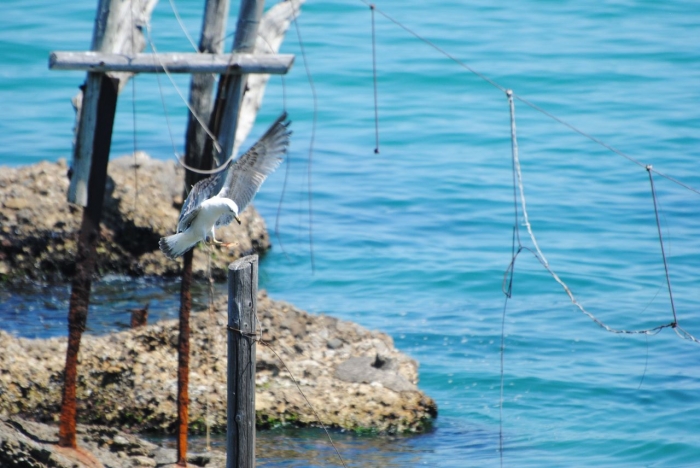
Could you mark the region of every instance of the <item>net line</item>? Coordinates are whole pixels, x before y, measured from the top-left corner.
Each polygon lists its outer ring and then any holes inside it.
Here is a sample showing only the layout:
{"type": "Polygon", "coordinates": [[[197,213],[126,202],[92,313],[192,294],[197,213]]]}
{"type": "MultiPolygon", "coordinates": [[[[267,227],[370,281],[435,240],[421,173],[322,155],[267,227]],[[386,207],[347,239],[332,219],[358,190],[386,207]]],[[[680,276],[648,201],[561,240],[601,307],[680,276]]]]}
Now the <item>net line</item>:
{"type": "MultiPolygon", "coordinates": [[[[564,290],[574,306],[595,323],[608,332],[619,334],[655,334],[666,328],[673,328],[680,337],[699,343],[700,341],[691,334],[682,329],[682,334],[677,330],[679,327],[672,293],[670,276],[663,243],[651,167],[647,165],[645,168],[649,174],[656,221],[661,249],[673,318],[671,322],[659,325],[651,328],[634,330],[619,329],[611,327],[584,308],[574,295],[568,286],[551,267],[540,249],[533,231],[529,222],[518,150],[517,141],[514,96],[511,90],[505,90],[509,105],[512,147],[513,170],[515,171],[514,179],[517,183],[523,219],[530,239],[536,250],[523,246],[518,233],[517,238],[518,247],[507,268],[504,277],[504,286],[507,276],[512,274],[517,257],[524,250],[531,252],[538,261],[552,277],[564,290]]],[[[510,285],[508,290],[504,289],[504,294],[510,297],[510,285]]],[[[516,213],[516,224],[514,228],[516,232],[519,230],[516,213]]],[[[518,209],[516,200],[515,209],[518,209]]]]}
{"type": "MultiPolygon", "coordinates": [[[[397,26],[450,60],[500,91],[507,92],[507,88],[486,75],[468,65],[465,61],[461,60],[454,55],[399,21],[367,0],[358,0],[372,9],[397,26]]],[[[639,166],[645,168],[647,165],[611,145],[588,133],[521,96],[513,93],[513,97],[529,107],[595,143],[639,166]]],[[[656,174],[700,196],[700,190],[674,177],[652,168],[651,170],[656,174]]]]}

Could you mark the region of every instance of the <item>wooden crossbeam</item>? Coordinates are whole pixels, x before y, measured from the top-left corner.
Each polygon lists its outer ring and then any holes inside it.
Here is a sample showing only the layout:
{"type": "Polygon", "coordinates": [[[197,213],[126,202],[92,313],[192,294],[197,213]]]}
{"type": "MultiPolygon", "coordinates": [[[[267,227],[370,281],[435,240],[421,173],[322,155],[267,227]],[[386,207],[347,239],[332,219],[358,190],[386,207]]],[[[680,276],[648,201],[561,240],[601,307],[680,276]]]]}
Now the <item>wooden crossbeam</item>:
{"type": "Polygon", "coordinates": [[[94,52],[77,52],[55,51],[50,53],[49,60],[49,68],[53,70],[77,70],[93,72],[122,72],[145,73],[162,73],[166,70],[170,73],[207,73],[239,75],[244,74],[272,74],[279,75],[286,74],[292,66],[295,55],[279,54],[218,54],[196,53],[168,53],[146,54],[140,53],[133,57],[121,54],[94,52]]]}

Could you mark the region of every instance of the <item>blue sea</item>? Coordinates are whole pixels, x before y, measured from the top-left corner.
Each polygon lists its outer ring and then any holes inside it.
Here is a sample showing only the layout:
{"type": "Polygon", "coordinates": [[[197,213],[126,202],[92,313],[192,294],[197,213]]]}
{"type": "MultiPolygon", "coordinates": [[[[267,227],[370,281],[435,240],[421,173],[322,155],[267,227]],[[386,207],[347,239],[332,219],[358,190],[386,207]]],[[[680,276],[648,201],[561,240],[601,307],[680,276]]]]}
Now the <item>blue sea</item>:
{"type": "MultiPolygon", "coordinates": [[[[397,347],[420,362],[420,388],[437,401],[440,415],[428,434],[400,437],[333,434],[349,466],[520,467],[700,467],[700,345],[667,328],[654,335],[610,333],[580,311],[534,255],[536,248],[526,226],[519,188],[515,191],[508,101],[502,89],[513,89],[523,192],[531,230],[545,259],[586,311],[613,329],[644,330],[672,322],[674,311],[683,330],[700,338],[700,48],[700,4],[695,1],[464,1],[416,2],[376,0],[375,21],[379,151],[376,155],[371,10],[359,0],[308,1],[281,49],[297,57],[287,78],[271,77],[253,139],[286,107],[293,121],[293,140],[288,160],[265,184],[254,202],[270,228],[274,247],[261,261],[260,283],[273,298],[288,301],[303,309],[347,319],[392,335],[397,347]],[[515,262],[511,297],[506,301],[502,284],[513,253],[515,206],[522,251],[515,262]],[[673,298],[671,303],[657,226],[661,231],[673,298]]],[[[85,73],[47,70],[49,51],[89,49],[96,1],[4,0],[0,9],[0,165],[16,166],[70,157],[74,117],[70,101],[85,73]]],[[[120,98],[111,156],[142,150],[159,159],[174,159],[172,145],[182,152],[187,109],[167,78],[143,75],[120,98]]],[[[150,300],[153,317],[176,316],[178,282],[110,277],[96,284],[88,326],[97,333],[125,326],[130,308],[150,300]]],[[[22,336],[65,336],[68,290],[31,287],[0,292],[0,327],[22,336]]],[[[259,433],[258,464],[270,467],[336,466],[332,451],[320,430],[280,430],[259,433]]],[[[192,50],[167,1],[161,1],[152,16],[152,38],[159,52],[192,50]]],[[[175,0],[186,30],[198,41],[203,1],[175,0]]],[[[239,3],[234,1],[227,31],[233,31],[239,3]]],[[[177,85],[187,96],[188,77],[178,76],[177,85]]],[[[204,286],[199,286],[199,301],[206,301],[204,286]]]]}

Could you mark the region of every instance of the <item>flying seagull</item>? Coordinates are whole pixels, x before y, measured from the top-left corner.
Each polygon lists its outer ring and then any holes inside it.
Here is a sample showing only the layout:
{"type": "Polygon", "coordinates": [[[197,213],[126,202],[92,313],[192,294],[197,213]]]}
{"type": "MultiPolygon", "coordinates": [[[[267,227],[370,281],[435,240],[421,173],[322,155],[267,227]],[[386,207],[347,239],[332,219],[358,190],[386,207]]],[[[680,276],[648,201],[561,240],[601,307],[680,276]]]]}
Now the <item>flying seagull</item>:
{"type": "Polygon", "coordinates": [[[215,237],[215,227],[228,225],[234,219],[240,224],[239,214],[246,208],[268,175],[278,167],[287,151],[291,132],[288,128],[290,124],[285,111],[258,141],[241,157],[229,163],[226,169],[195,184],[184,203],[178,222],[177,233],[160,239],[159,244],[161,250],[167,257],[174,259],[181,256],[192,248],[200,241],[222,244],[215,237]]]}

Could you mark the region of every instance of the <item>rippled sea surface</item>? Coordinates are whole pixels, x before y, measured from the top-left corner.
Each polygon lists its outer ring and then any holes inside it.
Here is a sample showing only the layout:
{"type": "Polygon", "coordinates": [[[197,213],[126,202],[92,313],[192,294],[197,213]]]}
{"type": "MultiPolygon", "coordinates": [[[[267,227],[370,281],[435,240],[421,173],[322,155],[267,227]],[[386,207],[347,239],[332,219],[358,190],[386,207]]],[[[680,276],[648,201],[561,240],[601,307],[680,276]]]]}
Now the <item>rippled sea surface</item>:
{"type": "MultiPolygon", "coordinates": [[[[513,251],[514,197],[508,102],[504,92],[407,32],[407,28],[520,98],[515,101],[523,189],[531,227],[544,257],[586,310],[611,327],[632,331],[673,321],[647,166],[700,190],[700,5],[693,1],[539,1],[501,2],[444,0],[440,2],[377,1],[375,17],[380,153],[375,155],[370,9],[358,0],[308,1],[298,23],[313,87],[307,77],[296,30],[292,28],[281,51],[298,55],[287,80],[272,77],[253,136],[257,137],[285,106],[293,120],[294,135],[289,159],[264,185],[255,202],[273,233],[274,248],[261,262],[260,283],[272,297],[390,333],[398,347],[421,363],[421,388],[438,401],[440,414],[431,433],[413,437],[380,437],[334,434],[351,466],[500,466],[499,435],[502,427],[504,467],[602,466],[700,466],[700,346],[667,329],[654,336],[610,334],[581,312],[530,251],[535,249],[519,207],[519,236],[525,249],[518,257],[505,313],[504,383],[501,408],[501,334],[505,300],[501,285],[513,251]],[[628,156],[616,154],[539,111],[556,116],[628,156]]],[[[85,50],[89,48],[96,1],[5,0],[0,8],[0,164],[12,166],[70,157],[73,119],[70,100],[85,74],[47,70],[50,50],[85,50]]],[[[679,323],[689,333],[700,337],[700,194],[652,172],[674,303],[679,323]]],[[[186,108],[167,79],[159,78],[169,118],[165,118],[157,77],[141,76],[136,79],[135,104],[128,86],[120,100],[112,147],[113,157],[134,151],[133,113],[136,109],[136,147],[164,160],[183,147],[186,108]]],[[[178,282],[110,277],[95,285],[89,325],[93,333],[119,329],[127,324],[129,309],[150,300],[152,317],[176,316],[178,282]]],[[[67,287],[0,290],[0,327],[24,337],[66,335],[67,287]]],[[[259,434],[259,466],[333,466],[333,453],[318,430],[278,430],[259,434]]],[[[159,3],[152,18],[152,38],[159,51],[192,50],[166,1],[159,3]]],[[[203,1],[175,1],[189,34],[198,39],[203,1]]],[[[233,31],[239,3],[233,2],[228,31],[233,31]]],[[[176,83],[187,95],[188,78],[176,77],[176,83]]]]}

